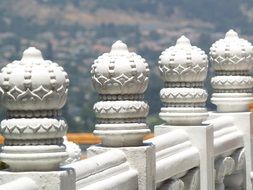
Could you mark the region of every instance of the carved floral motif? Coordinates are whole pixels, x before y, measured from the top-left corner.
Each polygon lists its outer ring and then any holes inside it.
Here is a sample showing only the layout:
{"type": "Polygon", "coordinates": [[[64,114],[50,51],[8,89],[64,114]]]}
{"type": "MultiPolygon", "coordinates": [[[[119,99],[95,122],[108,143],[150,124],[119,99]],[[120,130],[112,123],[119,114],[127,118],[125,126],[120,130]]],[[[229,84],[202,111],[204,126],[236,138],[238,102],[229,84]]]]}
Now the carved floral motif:
{"type": "Polygon", "coordinates": [[[36,110],[55,109],[59,109],[63,107],[66,101],[68,90],[69,81],[67,73],[59,65],[48,60],[44,60],[42,56],[40,51],[35,48],[31,47],[24,51],[22,59],[19,61],[15,61],[5,66],[2,70],[0,80],[0,86],[3,91],[2,97],[3,101],[2,102],[5,107],[10,110],[36,110]]]}
{"type": "Polygon", "coordinates": [[[99,56],[97,60],[95,60],[91,70],[92,78],[93,85],[99,94],[142,94],[146,89],[148,84],[149,74],[149,70],[148,65],[145,60],[140,56],[132,52],[129,52],[126,45],[120,41],[118,41],[112,45],[111,53],[106,53],[101,56],[99,56]]]}

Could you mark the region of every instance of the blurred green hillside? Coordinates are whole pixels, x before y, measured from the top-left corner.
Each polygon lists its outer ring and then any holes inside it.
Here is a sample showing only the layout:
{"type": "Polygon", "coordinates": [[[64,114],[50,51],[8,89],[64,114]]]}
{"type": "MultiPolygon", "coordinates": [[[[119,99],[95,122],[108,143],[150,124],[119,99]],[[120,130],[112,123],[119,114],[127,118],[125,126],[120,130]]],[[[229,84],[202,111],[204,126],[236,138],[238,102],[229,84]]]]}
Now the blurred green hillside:
{"type": "MultiPolygon", "coordinates": [[[[11,0],[1,0],[0,5],[0,62],[2,67],[9,62],[20,58],[22,51],[29,46],[35,46],[43,51],[44,58],[53,60],[63,66],[68,73],[71,81],[68,102],[64,109],[63,113],[69,124],[69,131],[75,132],[80,131],[93,131],[95,120],[92,108],[97,96],[91,85],[90,76],[90,68],[94,60],[103,53],[109,51],[111,44],[119,39],[127,43],[131,51],[135,51],[146,59],[150,66],[151,74],[149,87],[146,94],[146,100],[150,106],[150,114],[148,121],[151,126],[160,122],[157,116],[161,106],[159,98],[159,92],[162,87],[162,82],[159,77],[156,65],[160,53],[166,48],[174,44],[177,38],[184,34],[191,39],[193,45],[197,45],[208,53],[211,43],[224,36],[225,32],[231,28],[235,29],[240,35],[248,40],[253,42],[253,1],[239,0],[235,1],[219,0],[141,0],[135,1],[113,0],[11,0]]],[[[208,108],[213,109],[212,105],[208,102],[208,108]]],[[[210,89],[208,80],[206,86],[210,89]]]]}

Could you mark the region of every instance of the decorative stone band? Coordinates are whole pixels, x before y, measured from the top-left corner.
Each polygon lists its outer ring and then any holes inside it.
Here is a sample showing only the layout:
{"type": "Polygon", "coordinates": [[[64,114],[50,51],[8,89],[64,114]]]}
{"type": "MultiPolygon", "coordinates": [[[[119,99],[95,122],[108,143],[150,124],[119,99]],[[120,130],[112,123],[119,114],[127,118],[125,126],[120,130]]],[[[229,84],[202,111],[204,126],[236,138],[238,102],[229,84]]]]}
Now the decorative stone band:
{"type": "Polygon", "coordinates": [[[8,110],[7,113],[7,118],[40,118],[47,117],[52,118],[61,116],[61,111],[59,110],[28,110],[8,110]]]}
{"type": "Polygon", "coordinates": [[[229,91],[230,93],[232,89],[235,92],[240,92],[240,90],[247,90],[251,91],[251,90],[253,86],[253,80],[251,76],[215,76],[217,77],[213,77],[211,81],[212,87],[216,90],[222,91],[223,89],[224,93],[226,90],[231,90],[229,91]]]}
{"type": "Polygon", "coordinates": [[[195,81],[190,82],[184,81],[186,82],[178,82],[174,81],[176,82],[165,82],[164,84],[165,88],[186,88],[184,87],[191,88],[202,88],[204,86],[204,82],[203,81],[201,82],[193,82],[195,81]]]}
{"type": "Polygon", "coordinates": [[[5,145],[8,146],[22,146],[31,145],[35,146],[40,145],[62,145],[63,141],[63,138],[49,138],[47,139],[5,139],[5,145]]]}
{"type": "Polygon", "coordinates": [[[143,136],[149,133],[151,131],[147,127],[145,120],[149,110],[149,106],[143,101],[131,101],[127,100],[125,101],[105,101],[97,102],[94,106],[94,111],[99,121],[99,124],[95,125],[95,129],[94,133],[102,138],[102,144],[105,146],[136,146],[141,145],[143,140],[143,136]]]}
{"type": "Polygon", "coordinates": [[[160,112],[159,114],[160,118],[167,122],[167,124],[172,125],[201,125],[202,122],[207,119],[208,115],[208,113],[205,107],[163,107],[160,112]]]}
{"type": "MultiPolygon", "coordinates": [[[[175,81],[182,82],[193,81],[200,82],[205,80],[207,72],[207,65],[206,63],[198,64],[193,64],[189,67],[186,63],[184,64],[172,64],[168,66],[166,65],[160,63],[162,62],[159,62],[159,70],[164,81],[175,81]]],[[[205,56],[207,56],[203,54],[203,58],[205,56]]]]}
{"type": "Polygon", "coordinates": [[[48,118],[33,118],[29,119],[23,118],[15,118],[13,119],[6,119],[1,122],[1,132],[5,137],[7,139],[13,139],[11,140],[17,139],[21,140],[34,139],[45,139],[60,138],[64,136],[67,130],[67,125],[64,119],[48,118]]]}
{"type": "Polygon", "coordinates": [[[224,71],[222,70],[233,71],[243,71],[250,70],[252,66],[251,65],[252,59],[252,55],[248,55],[246,58],[245,55],[240,56],[238,55],[232,56],[234,57],[228,56],[215,56],[214,52],[210,52],[212,53],[212,57],[211,55],[210,60],[211,61],[214,69],[218,71],[224,71]]]}
{"type": "Polygon", "coordinates": [[[93,74],[92,79],[93,85],[96,90],[101,94],[121,94],[119,93],[126,94],[131,94],[138,93],[142,94],[146,89],[148,84],[148,77],[149,73],[148,66],[147,67],[145,73],[132,73],[131,70],[128,74],[120,73],[122,74],[117,74],[116,72],[111,75],[107,76],[100,74],[101,73],[98,74],[94,71],[98,68],[94,65],[91,72],[93,74]]]}
{"type": "Polygon", "coordinates": [[[114,124],[97,124],[95,125],[96,131],[95,129],[93,133],[101,137],[103,146],[114,147],[135,146],[139,146],[143,144],[143,138],[146,134],[150,133],[150,129],[148,129],[146,123],[116,123],[114,124]]]}
{"type": "Polygon", "coordinates": [[[103,102],[98,102],[94,105],[93,109],[95,113],[97,118],[113,119],[122,118],[143,118],[147,116],[148,115],[149,107],[145,102],[141,101],[101,101],[103,102]]]}
{"type": "Polygon", "coordinates": [[[67,90],[66,88],[62,86],[54,91],[45,88],[41,86],[35,90],[27,89],[23,91],[17,87],[15,87],[5,92],[2,96],[3,101],[2,102],[5,107],[9,110],[52,110],[59,109],[63,107],[66,101],[67,95],[67,90]],[[60,92],[60,91],[64,91],[65,92],[60,92]]]}
{"type": "Polygon", "coordinates": [[[10,170],[15,171],[40,171],[57,170],[59,167],[59,163],[63,161],[67,158],[67,154],[65,150],[65,146],[51,145],[42,145],[38,146],[3,146],[0,155],[2,161],[6,163],[10,166],[10,170]]]}
{"type": "Polygon", "coordinates": [[[250,76],[250,74],[249,70],[241,70],[233,71],[221,70],[217,70],[216,72],[215,70],[215,75],[220,76],[231,76],[229,75],[238,76],[250,76]]]}
{"type": "Polygon", "coordinates": [[[163,88],[160,92],[160,98],[163,103],[171,104],[175,106],[178,104],[186,104],[194,106],[196,103],[196,105],[203,104],[204,107],[208,95],[204,89],[196,88],[163,88]]]}
{"type": "Polygon", "coordinates": [[[249,105],[252,101],[253,103],[253,98],[252,93],[213,93],[212,95],[211,102],[217,106],[217,111],[220,112],[244,112],[249,111],[249,105]]]}
{"type": "Polygon", "coordinates": [[[142,100],[144,99],[144,95],[142,94],[115,94],[117,95],[111,94],[99,94],[99,97],[101,101],[112,101],[121,100],[119,101],[124,100],[134,100],[139,101],[137,100],[142,100]]]}
{"type": "Polygon", "coordinates": [[[104,118],[98,118],[97,121],[98,124],[114,124],[129,123],[146,123],[146,118],[112,118],[108,119],[104,118]]]}

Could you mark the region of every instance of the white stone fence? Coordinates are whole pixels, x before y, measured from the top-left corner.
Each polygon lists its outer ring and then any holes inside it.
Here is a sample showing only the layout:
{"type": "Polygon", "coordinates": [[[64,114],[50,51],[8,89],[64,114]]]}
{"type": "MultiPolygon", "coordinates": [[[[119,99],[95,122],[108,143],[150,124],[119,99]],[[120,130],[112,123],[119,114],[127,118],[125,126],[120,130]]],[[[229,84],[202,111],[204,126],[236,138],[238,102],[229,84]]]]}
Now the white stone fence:
{"type": "Polygon", "coordinates": [[[192,145],[189,137],[185,131],[181,130],[175,130],[175,131],[167,133],[146,141],[154,144],[156,148],[156,188],[163,188],[171,186],[179,186],[194,190],[198,188],[199,180],[199,166],[200,162],[199,153],[198,149],[192,145]]]}
{"type": "Polygon", "coordinates": [[[253,116],[248,110],[248,106],[253,100],[251,89],[253,85],[253,81],[249,73],[253,60],[253,47],[249,42],[238,37],[236,32],[230,30],[224,38],[214,43],[210,51],[210,59],[216,75],[212,80],[214,91],[211,101],[218,107],[218,112],[208,112],[205,105],[208,95],[204,87],[204,82],[207,75],[208,63],[208,57],[201,49],[191,45],[190,40],[183,36],[177,40],[176,45],[168,48],[160,56],[158,66],[164,86],[159,95],[163,104],[159,115],[166,122],[154,127],[155,137],[143,142],[143,137],[150,132],[146,120],[149,109],[148,103],[144,101],[144,93],[148,86],[149,74],[149,66],[142,57],[128,50],[127,45],[120,41],[113,44],[110,52],[104,54],[94,61],[91,72],[93,84],[101,99],[93,106],[97,119],[94,133],[102,138],[102,144],[91,146],[87,151],[88,159],[76,161],[74,157],[66,160],[73,163],[62,166],[67,157],[80,153],[74,146],[63,142],[63,137],[67,129],[67,124],[60,115],[60,110],[66,102],[69,82],[67,74],[58,64],[43,59],[40,51],[34,48],[30,48],[25,51],[22,59],[9,64],[3,68],[0,77],[0,94],[5,106],[8,110],[8,116],[1,124],[1,132],[5,137],[5,142],[0,152],[0,159],[10,165],[8,169],[0,171],[0,190],[156,190],[252,190],[251,173],[251,128],[253,120],[253,116]],[[38,75],[39,70],[44,76],[38,75]]]}
{"type": "MultiPolygon", "coordinates": [[[[201,180],[204,180],[205,175],[200,175],[203,171],[200,170],[200,151],[192,142],[189,134],[184,129],[175,129],[165,134],[159,135],[144,142],[154,144],[156,148],[156,172],[154,175],[157,189],[173,189],[196,190],[200,189],[201,180]]],[[[115,190],[113,189],[131,190],[138,189],[138,174],[137,170],[130,166],[125,154],[121,151],[115,149],[90,158],[72,163],[62,167],[62,170],[66,169],[69,172],[68,177],[73,178],[74,186],[77,190],[115,190]]],[[[208,151],[213,153],[213,161],[214,169],[208,172],[213,176],[216,184],[214,189],[222,189],[218,186],[226,184],[226,187],[235,188],[237,184],[243,187],[245,172],[245,162],[243,134],[234,123],[232,117],[223,116],[217,119],[213,119],[206,122],[211,127],[213,135],[213,145],[210,143],[208,151]]],[[[31,179],[23,177],[0,186],[0,190],[24,190],[37,190],[40,185],[31,179]]],[[[199,144],[203,143],[200,140],[199,144]]],[[[211,181],[212,179],[207,179],[211,181]]]]}
{"type": "Polygon", "coordinates": [[[137,189],[138,185],[138,173],[135,169],[131,168],[127,160],[125,155],[122,151],[118,150],[113,150],[93,157],[67,165],[63,168],[71,168],[75,174],[76,188],[78,190],[115,190],[120,188],[121,190],[137,189]]]}

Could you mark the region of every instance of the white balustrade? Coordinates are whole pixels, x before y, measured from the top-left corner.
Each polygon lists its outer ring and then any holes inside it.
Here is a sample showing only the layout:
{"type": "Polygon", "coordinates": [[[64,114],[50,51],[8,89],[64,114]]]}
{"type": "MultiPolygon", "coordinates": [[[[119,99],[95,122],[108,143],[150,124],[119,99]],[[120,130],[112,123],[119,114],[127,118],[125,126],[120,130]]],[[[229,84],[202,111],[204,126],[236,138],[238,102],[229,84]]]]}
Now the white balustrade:
{"type": "Polygon", "coordinates": [[[207,75],[208,59],[204,51],[190,44],[190,40],[183,36],[178,39],[175,46],[170,47],[161,53],[158,65],[161,77],[164,82],[164,87],[160,92],[160,96],[163,106],[159,115],[166,123],[155,127],[155,137],[144,142],[142,137],[151,132],[146,123],[149,107],[144,100],[144,93],[148,86],[149,74],[149,67],[145,60],[140,56],[128,50],[127,45],[120,41],[114,43],[110,52],[100,56],[95,60],[91,70],[93,86],[98,93],[100,98],[93,108],[97,118],[94,134],[100,136],[103,142],[99,145],[91,146],[87,151],[88,159],[80,160],[80,148],[76,145],[63,139],[67,129],[67,124],[60,116],[59,111],[65,104],[67,96],[69,80],[65,71],[58,64],[48,60],[44,60],[40,51],[32,47],[24,51],[22,59],[8,64],[3,68],[0,77],[0,93],[3,105],[8,111],[8,117],[1,122],[1,132],[6,139],[0,153],[0,159],[8,164],[9,168],[0,172],[0,190],[138,190],[223,190],[227,189],[246,190],[252,190],[251,154],[250,139],[252,120],[252,114],[247,112],[249,103],[253,101],[252,91],[253,81],[249,73],[252,67],[253,47],[248,41],[241,39],[235,31],[229,30],[224,38],[214,43],[210,49],[210,59],[216,75],[211,80],[214,91],[211,101],[217,105],[217,112],[208,112],[205,105],[208,95],[203,85],[207,75]]]}
{"type": "Polygon", "coordinates": [[[146,141],[155,145],[156,149],[156,180],[157,188],[163,189],[164,188],[170,188],[175,189],[171,187],[176,185],[174,183],[179,183],[186,189],[196,190],[199,189],[199,169],[200,159],[198,149],[192,145],[191,141],[187,134],[184,130],[176,130],[171,132],[161,135],[155,137],[151,139],[146,141]]]}

